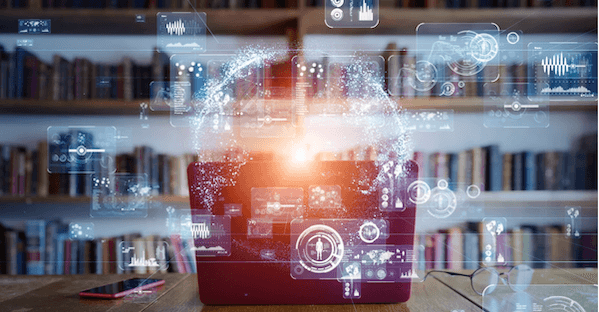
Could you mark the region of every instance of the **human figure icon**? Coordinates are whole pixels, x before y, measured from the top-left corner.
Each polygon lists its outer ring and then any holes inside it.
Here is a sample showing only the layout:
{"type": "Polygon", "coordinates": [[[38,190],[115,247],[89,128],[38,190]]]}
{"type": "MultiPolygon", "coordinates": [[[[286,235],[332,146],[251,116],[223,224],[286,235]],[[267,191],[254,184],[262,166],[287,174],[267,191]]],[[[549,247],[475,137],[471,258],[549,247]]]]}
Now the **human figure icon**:
{"type": "Polygon", "coordinates": [[[315,246],[317,254],[317,260],[322,260],[323,245],[323,244],[320,237],[319,239],[318,237],[318,241],[316,242],[316,246],[315,246]]]}

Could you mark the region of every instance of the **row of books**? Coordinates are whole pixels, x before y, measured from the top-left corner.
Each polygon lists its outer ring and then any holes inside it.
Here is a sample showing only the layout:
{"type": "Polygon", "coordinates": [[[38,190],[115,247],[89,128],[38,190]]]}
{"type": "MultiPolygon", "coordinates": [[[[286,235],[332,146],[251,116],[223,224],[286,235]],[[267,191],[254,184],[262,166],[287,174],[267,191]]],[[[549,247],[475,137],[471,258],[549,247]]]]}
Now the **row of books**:
{"type": "Polygon", "coordinates": [[[56,275],[71,274],[116,274],[135,273],[139,274],[161,272],[196,273],[195,255],[192,249],[193,245],[192,239],[182,239],[178,233],[166,238],[157,236],[142,237],[138,234],[129,234],[116,237],[91,239],[87,240],[74,238],[68,232],[70,227],[60,221],[27,220],[25,231],[6,228],[0,223],[0,234],[3,243],[0,247],[0,274],[56,275]],[[135,250],[137,256],[146,259],[156,259],[148,265],[133,265],[135,260],[129,259],[127,250],[135,250]],[[164,245],[163,256],[159,254],[164,245]]]}
{"type": "Polygon", "coordinates": [[[72,61],[68,61],[59,55],[54,55],[52,64],[46,64],[25,48],[17,47],[14,52],[7,52],[0,45],[0,99],[20,99],[24,98],[40,100],[55,100],[112,99],[122,99],[126,100],[150,98],[150,82],[155,81],[167,81],[170,68],[168,55],[155,51],[150,65],[138,65],[130,57],[125,57],[121,63],[117,65],[99,63],[95,64],[84,58],[77,58],[72,61]]]}
{"type": "MultiPolygon", "coordinates": [[[[167,82],[171,80],[171,62],[167,54],[155,51],[150,65],[137,64],[129,57],[125,57],[120,64],[93,63],[86,58],[79,58],[69,61],[59,55],[54,55],[52,64],[46,64],[25,48],[18,46],[14,52],[6,52],[0,46],[0,99],[68,100],[103,99],[122,99],[126,100],[155,98],[161,91],[159,87],[151,88],[151,83],[167,82]]],[[[339,99],[351,97],[357,94],[363,97],[375,92],[366,90],[363,85],[351,82],[351,64],[337,64],[335,60],[324,56],[306,59],[307,64],[318,64],[319,70],[304,73],[300,71],[294,74],[291,60],[273,62],[261,68],[248,69],[247,77],[240,77],[227,86],[228,96],[235,100],[239,100],[264,94],[265,98],[290,98],[293,94],[297,97],[339,99]],[[260,91],[256,86],[263,86],[264,90],[260,91]]],[[[422,96],[481,97],[485,95],[485,91],[513,91],[511,90],[490,90],[491,86],[479,81],[462,81],[458,75],[452,72],[439,71],[439,75],[455,86],[452,95],[444,94],[441,83],[437,83],[431,90],[417,92],[411,84],[410,71],[401,71],[402,68],[414,69],[417,62],[417,57],[408,53],[407,49],[397,50],[396,45],[392,44],[387,48],[393,52],[382,55],[386,60],[386,74],[381,70],[381,77],[387,74],[386,87],[391,95],[401,97],[411,97],[422,96]]],[[[197,61],[186,57],[184,63],[197,63],[208,69],[193,77],[180,71],[175,80],[180,83],[188,82],[191,94],[202,94],[204,83],[209,79],[222,76],[226,69],[225,62],[207,62],[206,57],[198,56],[197,61]]],[[[493,66],[488,65],[478,74],[499,79],[493,86],[503,86],[512,83],[527,83],[527,64],[502,64],[493,66]]],[[[439,68],[444,68],[444,64],[437,64],[439,68]]]]}
{"type": "MultiPolygon", "coordinates": [[[[419,178],[441,178],[463,185],[473,185],[484,186],[484,191],[543,190],[597,190],[597,133],[583,136],[579,140],[575,151],[554,151],[533,153],[529,151],[525,151],[517,153],[501,153],[500,148],[497,144],[474,148],[455,153],[437,152],[428,154],[417,151],[413,153],[412,159],[420,165],[419,178]]],[[[327,152],[319,152],[314,159],[321,161],[346,160],[376,160],[379,152],[372,146],[360,146],[337,153],[327,152]]]]}
{"type": "MultiPolygon", "coordinates": [[[[23,146],[9,145],[0,145],[0,196],[34,196],[45,197],[49,195],[64,195],[74,197],[92,195],[92,182],[90,174],[48,173],[48,144],[43,141],[38,144],[37,149],[29,149],[23,146]]],[[[133,153],[121,154],[117,155],[115,165],[117,173],[146,174],[148,185],[152,188],[151,195],[174,195],[187,196],[189,192],[187,185],[187,176],[186,172],[188,164],[197,160],[197,156],[193,154],[186,154],[176,156],[156,153],[151,147],[145,146],[134,147],[133,153]]],[[[91,166],[97,169],[94,174],[104,176],[108,176],[115,168],[104,168],[100,166],[91,166]]]]}
{"type": "Polygon", "coordinates": [[[448,153],[440,152],[428,154],[428,164],[424,164],[424,154],[420,152],[415,153],[414,158],[420,164],[422,168],[428,165],[428,177],[443,178],[465,184],[484,185],[486,191],[557,190],[597,190],[597,133],[580,137],[578,149],[571,151],[552,151],[535,153],[528,151],[524,151],[516,153],[501,153],[499,145],[492,145],[481,147],[477,147],[457,153],[448,153]]]}
{"type": "MultiPolygon", "coordinates": [[[[176,9],[191,10],[192,8],[199,9],[248,8],[297,8],[297,0],[36,0],[41,2],[42,8],[74,8],[78,9],[82,8],[99,9],[109,8],[114,9],[176,9]]],[[[2,0],[0,3],[0,8],[29,8],[35,0],[2,0]]]]}
{"type": "Polygon", "coordinates": [[[432,269],[446,269],[455,270],[466,269],[475,270],[484,264],[508,266],[512,265],[525,264],[533,268],[597,267],[597,251],[590,246],[597,246],[597,233],[583,233],[578,237],[568,236],[566,227],[562,225],[541,226],[529,225],[524,225],[510,229],[500,235],[496,236],[496,240],[483,237],[486,230],[483,223],[470,222],[462,227],[455,227],[428,234],[416,234],[414,247],[421,251],[415,253],[418,269],[422,271],[432,269]],[[487,244],[492,245],[489,255],[484,252],[488,250],[487,244]]]}

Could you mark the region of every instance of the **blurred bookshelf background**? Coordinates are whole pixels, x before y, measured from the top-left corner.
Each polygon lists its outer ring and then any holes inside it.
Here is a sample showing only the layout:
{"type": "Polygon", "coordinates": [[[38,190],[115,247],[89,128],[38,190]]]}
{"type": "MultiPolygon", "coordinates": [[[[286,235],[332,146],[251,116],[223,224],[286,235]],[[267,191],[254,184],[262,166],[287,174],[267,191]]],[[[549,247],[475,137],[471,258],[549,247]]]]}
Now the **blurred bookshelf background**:
{"type": "MultiPolygon", "coordinates": [[[[341,54],[365,49],[385,58],[387,74],[398,70],[387,60],[394,54],[404,63],[416,63],[416,25],[426,22],[497,23],[501,29],[520,29],[529,41],[597,41],[597,1],[380,1],[380,24],[374,29],[328,29],[324,23],[323,1],[212,0],[196,1],[29,1],[0,1],[0,123],[3,129],[0,138],[0,233],[3,243],[0,249],[0,274],[41,274],[128,273],[127,269],[118,268],[121,242],[132,242],[149,251],[167,241],[169,266],[150,267],[149,271],[193,272],[195,263],[186,234],[169,229],[169,222],[180,223],[179,217],[189,211],[186,166],[196,159],[188,130],[170,127],[168,113],[153,111],[140,121],[140,104],[150,102],[150,82],[170,80],[169,53],[155,51],[156,12],[166,11],[192,11],[192,6],[207,13],[207,22],[217,40],[208,34],[208,52],[231,51],[250,43],[289,49],[287,56],[268,64],[264,80],[272,101],[287,101],[293,96],[292,57],[299,54],[294,48],[316,50],[326,48],[341,54]],[[115,126],[129,138],[119,151],[115,164],[116,171],[146,174],[151,186],[148,215],[144,220],[90,219],[90,176],[46,173],[48,149],[47,127],[57,125],[84,125],[115,126]],[[52,19],[52,36],[26,36],[17,34],[17,20],[25,18],[52,19]],[[71,235],[72,226],[93,223],[93,240],[71,235]],[[23,39],[31,40],[31,45],[21,45],[23,39]],[[144,22],[138,22],[136,15],[144,15],[144,22]]],[[[423,247],[420,262],[425,268],[474,269],[482,262],[481,216],[507,218],[506,263],[526,263],[534,267],[597,267],[597,101],[551,102],[551,120],[548,129],[497,129],[483,127],[483,85],[466,82],[452,97],[439,97],[439,86],[429,92],[404,92],[406,86],[399,86],[400,96],[392,98],[406,109],[453,109],[454,131],[411,134],[420,176],[482,186],[483,192],[475,201],[484,211],[445,220],[418,220],[416,245],[423,247]],[[571,221],[567,207],[577,207],[580,214],[576,237],[566,229],[571,221]]],[[[353,129],[341,129],[333,134],[326,127],[316,126],[305,129],[311,158],[321,160],[372,160],[378,152],[371,146],[352,146],[353,129]]],[[[290,157],[293,149],[286,140],[244,139],[252,160],[277,160],[290,157]]],[[[498,66],[502,81],[516,81],[528,78],[527,63],[498,66]]],[[[208,157],[215,161],[240,157],[237,153],[216,150],[208,157]]],[[[316,92],[308,96],[308,103],[322,103],[316,92]]]]}

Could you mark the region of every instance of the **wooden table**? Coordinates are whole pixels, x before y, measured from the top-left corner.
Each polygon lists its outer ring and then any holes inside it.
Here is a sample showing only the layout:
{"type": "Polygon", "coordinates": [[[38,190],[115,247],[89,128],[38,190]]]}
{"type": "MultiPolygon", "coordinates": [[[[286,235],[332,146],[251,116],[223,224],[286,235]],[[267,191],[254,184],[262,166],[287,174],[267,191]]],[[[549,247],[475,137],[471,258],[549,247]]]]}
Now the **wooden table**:
{"type": "MultiPolygon", "coordinates": [[[[193,274],[172,274],[153,274],[152,278],[165,279],[166,283],[158,289],[156,293],[145,297],[111,300],[81,299],[78,295],[78,291],[134,277],[149,277],[140,275],[81,275],[59,276],[0,276],[0,311],[75,311],[79,312],[90,311],[349,311],[433,311],[462,312],[481,311],[483,298],[472,291],[468,278],[443,276],[438,274],[422,283],[414,282],[411,299],[407,303],[389,304],[279,306],[204,306],[199,300],[197,286],[197,276],[193,274]]],[[[577,284],[597,284],[597,269],[552,269],[550,270],[536,270],[534,283],[577,284]]]]}

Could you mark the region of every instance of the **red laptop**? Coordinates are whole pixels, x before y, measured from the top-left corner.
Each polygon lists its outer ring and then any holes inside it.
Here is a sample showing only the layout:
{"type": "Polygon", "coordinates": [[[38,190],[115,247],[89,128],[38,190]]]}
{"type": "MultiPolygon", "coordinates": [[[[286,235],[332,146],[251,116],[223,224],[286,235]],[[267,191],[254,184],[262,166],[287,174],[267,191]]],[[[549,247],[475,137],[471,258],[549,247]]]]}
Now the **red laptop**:
{"type": "Polygon", "coordinates": [[[280,162],[248,162],[244,164],[223,162],[193,163],[188,167],[194,248],[196,256],[200,299],[205,304],[322,304],[404,302],[410,298],[416,206],[409,198],[408,186],[418,178],[417,165],[411,161],[400,165],[389,162],[381,167],[370,161],[330,161],[326,162],[308,162],[302,165],[280,162]]]}

